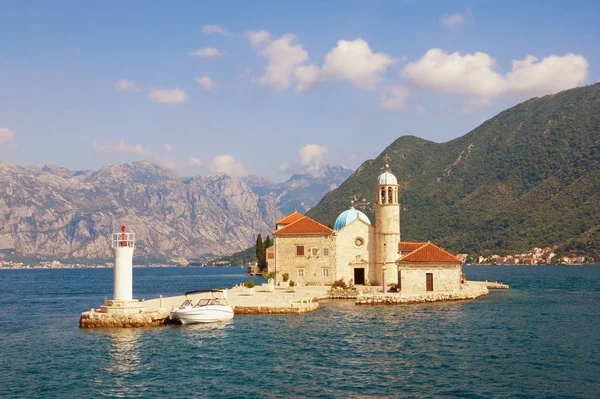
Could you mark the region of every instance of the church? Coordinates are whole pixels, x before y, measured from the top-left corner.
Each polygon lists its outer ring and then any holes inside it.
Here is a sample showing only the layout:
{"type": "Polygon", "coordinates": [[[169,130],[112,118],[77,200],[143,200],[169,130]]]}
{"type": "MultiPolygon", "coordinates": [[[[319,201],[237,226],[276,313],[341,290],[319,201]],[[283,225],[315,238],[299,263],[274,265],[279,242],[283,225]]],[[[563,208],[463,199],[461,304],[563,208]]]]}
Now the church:
{"type": "Polygon", "coordinates": [[[273,232],[274,242],[267,250],[268,272],[277,272],[277,280],[281,282],[281,276],[287,272],[290,280],[302,285],[328,285],[342,278],[347,284],[383,286],[385,292],[392,283],[402,292],[449,292],[462,290],[462,260],[430,242],[401,242],[400,223],[399,184],[386,163],[385,170],[377,179],[375,190],[375,226],[363,212],[352,207],[338,216],[332,229],[296,211],[278,221],[273,232]]]}

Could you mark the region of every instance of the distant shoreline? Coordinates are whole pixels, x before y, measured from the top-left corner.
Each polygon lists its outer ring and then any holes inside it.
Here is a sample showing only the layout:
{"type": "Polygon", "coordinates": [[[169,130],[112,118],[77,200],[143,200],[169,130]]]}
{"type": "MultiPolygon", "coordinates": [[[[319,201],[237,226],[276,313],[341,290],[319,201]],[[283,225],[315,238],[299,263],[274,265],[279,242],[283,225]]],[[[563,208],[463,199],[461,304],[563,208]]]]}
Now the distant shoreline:
{"type": "MultiPolygon", "coordinates": [[[[89,265],[73,266],[65,265],[61,267],[28,266],[30,267],[0,267],[0,270],[53,270],[76,269],[112,269],[114,266],[96,265],[89,265]]],[[[226,265],[204,266],[191,266],[169,265],[133,265],[133,268],[202,268],[225,267],[248,267],[241,265],[226,265]]]]}

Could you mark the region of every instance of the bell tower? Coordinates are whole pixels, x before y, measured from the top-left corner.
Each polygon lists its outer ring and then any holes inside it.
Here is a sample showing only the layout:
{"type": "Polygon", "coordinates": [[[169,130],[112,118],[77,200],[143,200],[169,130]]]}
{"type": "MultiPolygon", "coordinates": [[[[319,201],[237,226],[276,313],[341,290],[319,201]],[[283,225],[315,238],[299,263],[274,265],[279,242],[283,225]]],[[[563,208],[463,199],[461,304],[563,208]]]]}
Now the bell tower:
{"type": "Polygon", "coordinates": [[[375,208],[376,230],[376,263],[377,273],[382,279],[376,283],[383,285],[384,292],[387,292],[387,285],[391,283],[397,283],[396,261],[398,257],[398,244],[400,241],[400,209],[398,197],[399,186],[396,178],[391,172],[388,162],[391,158],[386,154],[384,158],[386,163],[384,171],[378,178],[376,188],[376,201],[375,208]]]}

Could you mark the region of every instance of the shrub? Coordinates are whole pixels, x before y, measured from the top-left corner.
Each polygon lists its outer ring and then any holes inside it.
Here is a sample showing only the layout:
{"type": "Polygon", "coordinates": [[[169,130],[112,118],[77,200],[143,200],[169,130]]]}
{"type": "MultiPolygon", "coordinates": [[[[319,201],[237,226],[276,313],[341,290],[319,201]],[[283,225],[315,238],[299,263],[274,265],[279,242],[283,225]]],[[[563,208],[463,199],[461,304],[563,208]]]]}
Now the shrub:
{"type": "Polygon", "coordinates": [[[346,283],[345,283],[343,278],[340,279],[335,281],[334,281],[332,285],[332,288],[340,288],[345,289],[347,288],[346,283]]]}
{"type": "Polygon", "coordinates": [[[249,280],[244,282],[244,287],[249,288],[254,288],[256,286],[256,282],[253,280],[249,280]]]}
{"type": "Polygon", "coordinates": [[[289,287],[293,287],[295,286],[295,282],[292,280],[290,280],[289,285],[289,287]]]}
{"type": "Polygon", "coordinates": [[[265,279],[269,280],[270,279],[274,279],[277,273],[277,271],[267,272],[266,268],[265,270],[262,271],[262,275],[265,279]]]}
{"type": "Polygon", "coordinates": [[[365,282],[365,286],[366,286],[370,287],[371,285],[370,280],[366,279],[365,282]]]}
{"type": "Polygon", "coordinates": [[[287,273],[283,273],[282,276],[283,282],[287,282],[289,279],[289,274],[287,273]]]}

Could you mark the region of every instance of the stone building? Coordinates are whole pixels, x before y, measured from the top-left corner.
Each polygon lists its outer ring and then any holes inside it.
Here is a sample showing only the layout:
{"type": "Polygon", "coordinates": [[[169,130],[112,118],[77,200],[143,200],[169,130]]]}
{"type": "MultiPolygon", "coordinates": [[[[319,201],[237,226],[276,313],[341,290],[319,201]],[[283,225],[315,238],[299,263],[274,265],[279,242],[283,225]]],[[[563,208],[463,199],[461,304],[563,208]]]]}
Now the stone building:
{"type": "Polygon", "coordinates": [[[461,290],[462,261],[453,255],[429,242],[402,242],[400,232],[399,184],[387,164],[385,170],[378,178],[375,187],[375,227],[364,213],[353,207],[341,213],[336,220],[333,230],[302,214],[295,212],[276,222],[276,228],[273,232],[274,244],[267,249],[267,262],[269,271],[277,271],[279,282],[282,274],[287,273],[296,284],[330,284],[339,279],[356,285],[369,284],[387,287],[393,285],[403,292],[435,291],[440,292],[461,290]]]}

